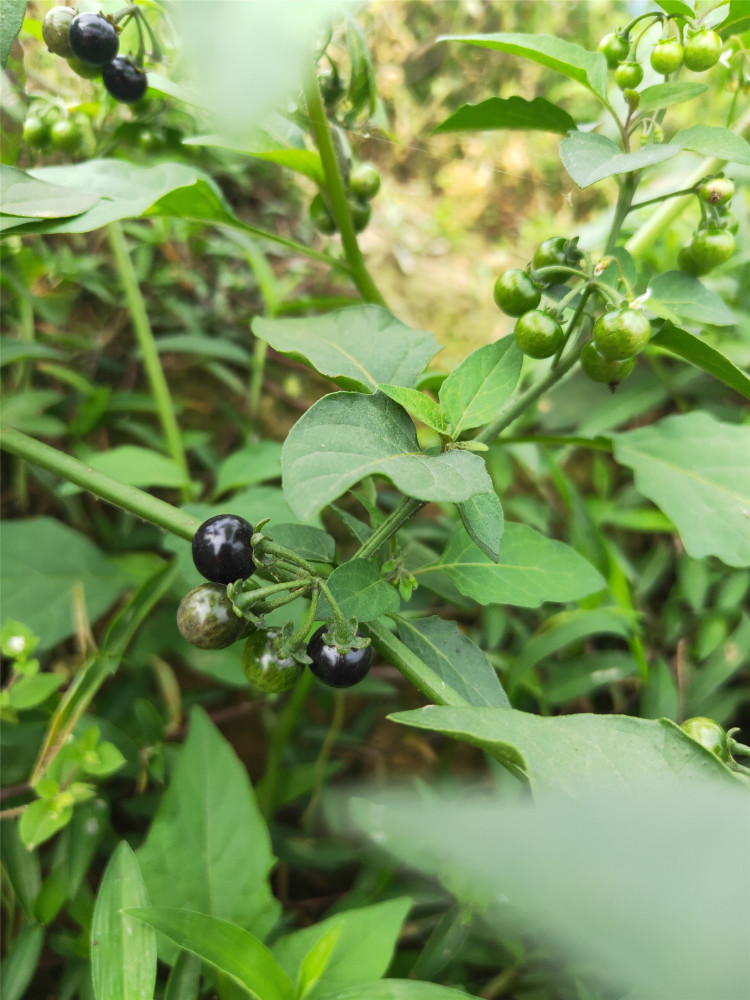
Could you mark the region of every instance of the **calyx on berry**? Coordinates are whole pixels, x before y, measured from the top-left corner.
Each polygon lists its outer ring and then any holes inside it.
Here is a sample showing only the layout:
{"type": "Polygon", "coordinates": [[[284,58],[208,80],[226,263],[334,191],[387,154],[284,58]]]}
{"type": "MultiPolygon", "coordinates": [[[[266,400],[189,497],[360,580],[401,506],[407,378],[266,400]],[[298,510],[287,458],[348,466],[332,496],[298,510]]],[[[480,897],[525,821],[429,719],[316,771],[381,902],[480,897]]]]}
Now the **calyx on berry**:
{"type": "MultiPolygon", "coordinates": [[[[327,626],[323,625],[312,635],[307,647],[307,653],[310,658],[310,668],[315,677],[328,686],[341,689],[351,687],[362,681],[369,671],[373,661],[373,652],[371,644],[360,648],[353,647],[347,651],[340,651],[336,645],[326,642],[327,626]]],[[[358,632],[356,638],[365,639],[358,632]]]]}
{"type": "Polygon", "coordinates": [[[85,12],[76,15],[70,23],[68,40],[74,56],[86,63],[102,66],[112,61],[117,54],[119,47],[119,36],[115,24],[102,13],[85,12]]]}

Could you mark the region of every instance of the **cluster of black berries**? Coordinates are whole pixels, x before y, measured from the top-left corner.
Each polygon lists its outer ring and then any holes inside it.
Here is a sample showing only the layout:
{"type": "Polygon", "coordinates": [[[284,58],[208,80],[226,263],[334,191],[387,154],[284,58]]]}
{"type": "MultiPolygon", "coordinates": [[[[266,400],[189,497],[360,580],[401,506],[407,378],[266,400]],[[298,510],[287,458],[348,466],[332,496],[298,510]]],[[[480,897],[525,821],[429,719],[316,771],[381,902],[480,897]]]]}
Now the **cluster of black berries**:
{"type": "Polygon", "coordinates": [[[45,17],[42,28],[43,39],[51,52],[67,59],[74,71],[85,78],[101,77],[107,92],[118,102],[131,104],[143,99],[148,86],[146,73],[127,57],[118,54],[119,46],[119,29],[112,17],[99,13],[90,12],[77,14],[74,9],[66,6],[51,8],[45,17]]]}
{"type": "MultiPolygon", "coordinates": [[[[253,526],[243,518],[233,514],[221,514],[208,519],[196,531],[192,544],[193,561],[198,572],[210,582],[194,588],[181,601],[176,619],[182,636],[195,646],[205,649],[225,648],[244,636],[246,640],[241,657],[244,673],[253,686],[268,693],[279,693],[293,686],[304,672],[304,664],[278,646],[279,630],[250,627],[245,619],[237,616],[226,590],[228,584],[249,578],[256,570],[252,548],[253,526]]],[[[372,646],[342,650],[325,642],[327,628],[324,624],[313,635],[305,647],[311,671],[322,683],[335,688],[347,688],[359,683],[369,671],[373,657],[372,646]]]]}

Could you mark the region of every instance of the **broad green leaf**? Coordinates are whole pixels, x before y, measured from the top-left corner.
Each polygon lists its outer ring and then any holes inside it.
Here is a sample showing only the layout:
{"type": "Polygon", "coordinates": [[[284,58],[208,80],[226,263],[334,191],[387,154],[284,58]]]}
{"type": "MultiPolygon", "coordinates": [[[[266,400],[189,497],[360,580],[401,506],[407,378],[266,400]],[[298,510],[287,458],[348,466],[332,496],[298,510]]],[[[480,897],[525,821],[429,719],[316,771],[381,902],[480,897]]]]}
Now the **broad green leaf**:
{"type": "Polygon", "coordinates": [[[54,219],[80,215],[93,207],[99,200],[99,195],[77,191],[32,177],[29,173],[11,166],[0,165],[0,189],[2,196],[0,203],[0,212],[8,215],[39,219],[54,219]]]}
{"type": "Polygon", "coordinates": [[[411,980],[386,979],[371,983],[363,983],[351,988],[322,996],[317,1000],[471,1000],[471,995],[451,988],[430,983],[411,980]]]}
{"type": "Polygon", "coordinates": [[[256,1000],[293,1000],[294,994],[292,983],[266,946],[251,933],[232,922],[186,908],[176,908],[164,906],[131,907],[127,912],[128,917],[145,923],[165,935],[183,950],[193,953],[249,992],[256,1000]]]}
{"type": "Polygon", "coordinates": [[[699,153],[703,155],[750,166],[750,144],[745,139],[724,127],[707,125],[696,125],[680,131],[673,136],[670,143],[683,149],[699,153]]]}
{"type": "Polygon", "coordinates": [[[683,272],[674,270],[660,273],[653,278],[649,286],[648,308],[653,312],[677,325],[682,321],[720,326],[729,326],[737,323],[737,318],[716,293],[707,288],[696,278],[683,272]]]}
{"type": "Polygon", "coordinates": [[[529,101],[517,96],[506,99],[494,97],[475,105],[464,104],[447,119],[434,129],[434,133],[461,131],[480,131],[504,129],[515,130],[534,130],[565,134],[576,129],[576,122],[567,112],[543,98],[537,97],[529,101]]]}
{"type": "Polygon", "coordinates": [[[199,958],[191,952],[185,951],[180,951],[178,956],[172,967],[163,996],[163,1000],[199,1000],[202,964],[199,958]]]}
{"type": "Polygon", "coordinates": [[[10,336],[1,336],[0,341],[0,367],[23,360],[30,359],[58,360],[64,357],[63,352],[49,346],[33,341],[26,341],[10,336]]]}
{"type": "Polygon", "coordinates": [[[96,159],[74,164],[35,168],[24,176],[67,190],[69,197],[97,198],[92,207],[72,218],[27,223],[22,226],[23,232],[88,232],[118,220],[139,217],[149,211],[160,214],[160,202],[172,195],[167,214],[176,214],[184,217],[220,221],[233,220],[232,212],[216,185],[208,176],[184,164],[164,162],[149,166],[142,166],[122,160],[96,159]]]}
{"type": "Polygon", "coordinates": [[[339,935],[322,976],[307,995],[308,1000],[380,978],[386,971],[391,961],[402,925],[412,905],[411,899],[402,897],[360,908],[341,912],[314,925],[281,938],[274,946],[274,954],[292,980],[296,980],[303,962],[311,949],[335,927],[340,927],[339,935]]]}
{"type": "Polygon", "coordinates": [[[599,793],[603,790],[625,794],[643,789],[644,781],[661,783],[676,790],[690,780],[736,781],[727,767],[714,755],[694,743],[677,725],[666,719],[648,720],[628,716],[577,714],[554,717],[544,717],[512,709],[427,706],[420,709],[393,713],[389,717],[392,721],[440,733],[484,749],[513,770],[522,770],[528,777],[532,790],[538,795],[562,793],[573,797],[599,793]]]}
{"type": "Polygon", "coordinates": [[[37,924],[26,923],[14,937],[2,962],[2,992],[3,1000],[21,1000],[25,996],[29,996],[27,990],[37,971],[44,943],[45,932],[43,927],[37,924]]]}
{"type": "MultiPolygon", "coordinates": [[[[120,445],[103,452],[87,454],[81,458],[92,469],[117,479],[124,484],[141,488],[156,487],[176,488],[186,485],[185,473],[172,458],[146,448],[134,445],[120,445]]],[[[80,492],[80,488],[73,484],[65,484],[60,491],[62,495],[69,495],[80,492]]]]}
{"type": "Polygon", "coordinates": [[[601,97],[607,97],[607,67],[605,57],[598,52],[593,53],[576,44],[545,34],[500,33],[498,34],[443,36],[437,41],[459,41],[523,57],[551,68],[579,82],[601,97]]]}
{"type": "Polygon", "coordinates": [[[0,10],[0,68],[5,69],[14,42],[22,26],[26,9],[25,0],[3,0],[0,10]]]}
{"type": "Polygon", "coordinates": [[[19,832],[22,840],[28,850],[33,850],[66,826],[71,821],[73,814],[73,804],[60,804],[55,797],[38,799],[30,803],[21,816],[19,824],[19,832]]]}
{"type": "Polygon", "coordinates": [[[380,384],[377,389],[400,405],[416,419],[440,433],[445,433],[447,424],[442,409],[437,403],[424,393],[419,390],[384,384],[380,384]]]}
{"type": "Polygon", "coordinates": [[[438,570],[446,574],[462,594],[483,604],[504,603],[534,608],[547,601],[565,602],[575,600],[603,589],[606,583],[597,570],[573,549],[561,542],[545,537],[526,525],[506,522],[500,550],[500,560],[496,563],[479,550],[463,527],[457,525],[443,554],[433,565],[412,571],[418,581],[421,573],[438,570]]]}
{"type": "Polygon", "coordinates": [[[203,106],[200,96],[195,90],[172,80],[159,73],[155,72],[150,68],[148,74],[148,89],[152,94],[147,93],[147,98],[156,95],[165,96],[192,106],[202,108],[203,106]]]}
{"type": "Polygon", "coordinates": [[[268,832],[260,814],[245,769],[229,744],[212,724],[203,710],[195,706],[191,714],[188,737],[179,754],[170,782],[138,856],[149,897],[164,905],[199,911],[252,928],[257,937],[264,938],[275,924],[279,908],[270,891],[267,877],[274,863],[268,832]]]}
{"type": "Polygon", "coordinates": [[[273,115],[263,123],[262,127],[254,129],[246,136],[203,135],[182,140],[185,145],[194,145],[216,147],[238,152],[251,157],[275,163],[305,175],[319,185],[324,185],[325,179],[321,159],[319,154],[305,148],[304,133],[299,127],[277,115],[273,115]]]}
{"type": "MultiPolygon", "coordinates": [[[[478,904],[487,940],[507,940],[508,930],[542,948],[553,969],[581,970],[586,983],[617,983],[612,993],[635,1000],[737,999],[746,996],[749,971],[747,941],[747,879],[737,876],[737,858],[747,855],[748,792],[735,780],[686,780],[686,768],[663,783],[650,781],[648,771],[630,774],[633,764],[649,765],[650,755],[629,755],[620,762],[619,774],[641,784],[624,796],[619,782],[574,799],[557,795],[533,804],[479,792],[472,798],[463,787],[451,795],[369,794],[368,800],[352,799],[349,811],[363,836],[406,866],[439,883],[461,900],[478,904]]],[[[641,735],[643,742],[660,735],[658,723],[641,735]]],[[[591,998],[598,994],[583,989],[572,995],[591,998]]],[[[589,761],[586,743],[582,744],[582,765],[589,761]]],[[[671,732],[664,749],[674,749],[671,732]]],[[[349,1000],[369,994],[350,992],[349,1000]]],[[[545,988],[536,997],[551,995],[545,988]]]]}
{"type": "Polygon", "coordinates": [[[89,620],[95,622],[130,585],[128,577],[87,538],[60,522],[46,517],[4,522],[0,536],[0,576],[3,598],[3,618],[21,620],[39,636],[41,649],[48,649],[76,631],[76,596],[81,588],[89,620]]]}
{"type": "MultiPolygon", "coordinates": [[[[4,73],[0,70],[0,164],[14,165],[18,159],[22,143],[24,125],[28,106],[27,87],[27,79],[23,48],[17,38],[11,45],[4,73]]],[[[4,17],[5,8],[0,5],[0,18],[4,17]]]]}
{"type": "Polygon", "coordinates": [[[670,416],[652,425],[612,436],[616,461],[633,469],[636,489],[662,509],[677,527],[687,552],[696,559],[714,554],[728,565],[738,567],[750,565],[750,479],[748,475],[747,457],[750,452],[750,426],[721,423],[705,411],[670,416]]]}
{"type": "Polygon", "coordinates": [[[739,35],[747,32],[750,28],[750,13],[747,6],[746,0],[730,0],[726,19],[718,26],[718,30],[722,39],[726,39],[734,35],[739,35]]]}
{"type": "Polygon", "coordinates": [[[329,377],[344,388],[374,392],[380,383],[411,387],[439,349],[431,333],[413,330],[394,317],[388,310],[376,305],[361,305],[334,311],[323,316],[288,319],[271,319],[256,317],[251,325],[254,334],[269,343],[271,347],[329,377]]]}
{"type": "Polygon", "coordinates": [[[494,418],[501,407],[511,395],[518,381],[523,357],[512,337],[506,337],[473,351],[448,377],[442,384],[439,393],[439,399],[448,420],[453,426],[454,440],[466,430],[480,426],[494,418]]]}
{"type": "Polygon", "coordinates": [[[309,518],[366,476],[382,475],[390,479],[402,492],[419,500],[457,502],[492,489],[483,460],[470,452],[454,450],[431,456],[423,453],[418,444],[414,427],[403,409],[383,394],[335,393],[324,397],[312,406],[293,427],[283,446],[282,463],[284,493],[298,518],[309,518]]]}
{"type": "Polygon", "coordinates": [[[494,562],[499,562],[500,546],[504,528],[504,515],[501,503],[496,493],[492,492],[480,494],[458,504],[458,508],[464,527],[477,546],[494,562]]]}
{"type": "Polygon", "coordinates": [[[618,145],[608,138],[597,133],[576,132],[560,142],[560,157],[571,179],[581,188],[585,188],[607,177],[636,171],[671,158],[680,153],[680,146],[673,141],[670,145],[652,144],[632,153],[625,153],[618,145]]]}
{"type": "Polygon", "coordinates": [[[296,1000],[304,1000],[323,975],[342,930],[343,925],[339,923],[334,923],[323,936],[310,949],[300,964],[296,984],[296,1000]]]}
{"type": "Polygon", "coordinates": [[[659,332],[652,338],[650,343],[666,350],[699,367],[735,390],[746,398],[750,400],[750,378],[721,352],[692,334],[666,322],[659,332]]]}
{"type": "Polygon", "coordinates": [[[691,100],[704,93],[710,88],[705,84],[694,82],[668,82],[654,85],[647,87],[640,93],[639,112],[651,111],[681,103],[691,100]]]}
{"type": "Polygon", "coordinates": [[[495,671],[483,651],[477,646],[461,631],[456,623],[434,616],[428,618],[409,620],[400,617],[396,618],[399,638],[416,654],[443,680],[472,706],[509,707],[509,702],[495,671]]]}
{"type": "Polygon", "coordinates": [[[47,698],[61,687],[65,680],[63,674],[51,673],[40,673],[35,676],[23,677],[8,691],[10,705],[18,711],[22,711],[42,704],[47,698]]]}
{"type": "Polygon", "coordinates": [[[262,440],[248,445],[233,453],[219,464],[214,495],[218,497],[229,491],[263,482],[281,477],[281,446],[278,442],[262,440]]]}
{"type": "MultiPolygon", "coordinates": [[[[390,612],[397,612],[401,604],[397,591],[383,579],[375,563],[367,559],[352,559],[336,568],[327,581],[334,598],[347,618],[356,618],[362,621],[370,621],[390,612]]],[[[319,617],[330,613],[327,602],[321,599],[319,617]]]]}
{"type": "Polygon", "coordinates": [[[129,845],[123,841],[118,846],[109,860],[100,885],[94,909],[91,928],[91,972],[96,1000],[152,1000],[156,981],[157,954],[156,949],[156,936],[153,929],[126,913],[129,908],[148,905],[148,898],[136,857],[129,845]]]}
{"type": "Polygon", "coordinates": [[[377,87],[374,70],[366,37],[362,29],[353,17],[346,16],[346,37],[351,69],[347,95],[354,117],[365,111],[369,117],[373,115],[377,102],[377,87]]]}
{"type": "Polygon", "coordinates": [[[681,14],[691,19],[694,17],[694,10],[692,6],[682,0],[658,0],[658,6],[668,14],[681,14]]]}
{"type": "Polygon", "coordinates": [[[300,557],[310,561],[324,563],[332,563],[335,558],[335,539],[321,529],[307,525],[277,523],[273,522],[263,528],[263,533],[279,544],[294,551],[300,557]]]}
{"type": "Polygon", "coordinates": [[[4,427],[10,427],[32,435],[43,436],[58,436],[65,433],[67,428],[63,421],[44,412],[61,401],[62,395],[57,390],[43,389],[28,389],[22,393],[5,393],[0,401],[0,423],[4,427]]]}

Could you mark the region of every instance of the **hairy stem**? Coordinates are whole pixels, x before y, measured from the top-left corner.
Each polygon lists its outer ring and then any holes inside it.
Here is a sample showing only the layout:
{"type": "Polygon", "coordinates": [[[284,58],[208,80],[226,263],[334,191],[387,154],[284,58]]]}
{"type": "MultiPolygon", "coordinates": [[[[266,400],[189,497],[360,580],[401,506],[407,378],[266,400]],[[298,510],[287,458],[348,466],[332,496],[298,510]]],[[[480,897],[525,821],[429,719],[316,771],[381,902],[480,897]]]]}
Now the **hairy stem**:
{"type": "Polygon", "coordinates": [[[314,69],[311,64],[307,71],[304,87],[309,117],[315,140],[322,161],[327,191],[330,197],[334,217],[341,236],[343,249],[355,284],[366,302],[382,305],[386,303],[368,270],[359,247],[350,212],[345,185],[341,176],[328,122],[314,69]]]}
{"type": "Polygon", "coordinates": [[[112,504],[184,539],[191,540],[200,522],[189,514],[137,488],[125,485],[103,473],[97,472],[78,460],[57,449],[36,440],[14,429],[3,429],[0,433],[0,448],[5,450],[78,486],[99,498],[112,504]]]}
{"type": "Polygon", "coordinates": [[[169,390],[160,360],[148,317],[146,307],[129,253],[121,225],[116,221],[109,225],[108,236],[122,282],[129,311],[153,397],[155,402],[164,434],[168,452],[184,474],[185,481],[181,489],[183,500],[190,499],[189,470],[169,390]]]}
{"type": "Polygon", "coordinates": [[[393,536],[413,515],[422,506],[424,502],[408,497],[404,497],[391,513],[373,533],[367,541],[362,544],[352,558],[368,558],[375,554],[381,546],[393,536]]]}

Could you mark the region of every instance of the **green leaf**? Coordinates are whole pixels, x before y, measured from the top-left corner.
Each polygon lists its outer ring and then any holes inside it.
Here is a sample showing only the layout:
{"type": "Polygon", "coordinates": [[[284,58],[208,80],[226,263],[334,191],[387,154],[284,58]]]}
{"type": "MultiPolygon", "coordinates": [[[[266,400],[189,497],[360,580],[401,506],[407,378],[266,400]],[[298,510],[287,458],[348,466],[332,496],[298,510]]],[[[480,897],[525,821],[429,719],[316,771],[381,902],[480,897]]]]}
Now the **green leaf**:
{"type": "Polygon", "coordinates": [[[517,96],[506,99],[494,97],[475,105],[465,103],[447,119],[433,130],[433,134],[458,131],[480,131],[504,129],[517,130],[533,130],[557,133],[565,135],[570,131],[576,129],[576,122],[567,112],[543,98],[537,97],[529,101],[517,96]]]}
{"type": "Polygon", "coordinates": [[[60,805],[55,797],[34,800],[30,803],[20,818],[19,831],[21,838],[29,851],[33,850],[66,826],[72,818],[73,814],[72,804],[66,804],[60,805]]]}
{"type": "Polygon", "coordinates": [[[247,136],[206,135],[183,139],[183,145],[209,146],[237,152],[254,158],[278,164],[306,176],[319,185],[324,185],[325,179],[321,159],[319,154],[305,148],[304,133],[299,127],[275,114],[264,121],[263,126],[252,130],[247,136]]]}
{"type": "Polygon", "coordinates": [[[688,553],[695,558],[715,555],[728,565],[738,567],[750,565],[750,488],[746,458],[750,451],[750,427],[720,422],[705,411],[670,416],[652,425],[613,436],[614,454],[617,461],[633,469],[637,491],[660,507],[675,524],[688,553]]]}
{"type": "MultiPolygon", "coordinates": [[[[17,822],[7,820],[3,828],[0,840],[0,856],[4,872],[16,902],[27,917],[32,918],[35,904],[41,887],[41,869],[39,854],[28,851],[20,838],[17,822]]],[[[5,745],[2,750],[7,757],[9,752],[5,745]]],[[[16,732],[19,727],[13,727],[16,732]]]]}
{"type": "Polygon", "coordinates": [[[740,35],[750,30],[750,13],[747,6],[746,0],[730,0],[726,19],[718,26],[718,30],[723,41],[733,35],[740,35]]]}
{"type": "Polygon", "coordinates": [[[307,995],[307,1000],[381,978],[390,964],[402,925],[412,905],[410,898],[397,898],[380,903],[339,913],[312,926],[281,938],[274,946],[274,954],[292,980],[296,980],[307,954],[335,928],[340,930],[324,972],[307,995]]]}
{"type": "Polygon", "coordinates": [[[8,61],[13,44],[22,26],[26,10],[25,0],[3,0],[0,10],[0,68],[5,69],[8,61]]]}
{"type": "MultiPolygon", "coordinates": [[[[362,621],[371,621],[384,614],[399,611],[400,603],[397,591],[383,579],[375,563],[367,559],[352,559],[336,568],[326,582],[346,618],[356,618],[362,621]]],[[[319,618],[331,613],[327,601],[321,600],[318,614],[319,618]]]]}
{"type": "Polygon", "coordinates": [[[0,631],[0,650],[4,656],[15,660],[20,659],[24,660],[38,647],[39,639],[32,630],[22,623],[12,620],[8,620],[0,631]]]}
{"type": "Polygon", "coordinates": [[[229,744],[211,723],[203,710],[195,706],[191,714],[188,737],[180,752],[168,787],[138,856],[149,896],[165,905],[196,910],[252,928],[261,940],[275,924],[280,906],[269,892],[268,875],[274,863],[268,832],[260,814],[245,769],[229,744]]]}
{"type": "Polygon", "coordinates": [[[438,570],[446,574],[462,594],[484,604],[503,603],[534,608],[547,601],[565,602],[575,600],[603,589],[606,583],[597,570],[573,549],[561,542],[546,538],[527,526],[515,523],[506,523],[500,551],[500,560],[497,564],[479,550],[462,526],[457,525],[442,556],[430,566],[412,571],[418,581],[421,573],[438,570]]]}
{"type": "Polygon", "coordinates": [[[433,456],[425,455],[419,447],[414,427],[403,409],[383,394],[334,393],[317,401],[293,427],[282,448],[283,492],[299,518],[309,518],[366,476],[382,475],[388,478],[405,494],[420,500],[458,502],[492,488],[483,460],[467,451],[449,451],[433,456]]]}
{"type": "Polygon", "coordinates": [[[2,555],[0,562],[4,617],[21,620],[40,637],[40,649],[49,649],[76,631],[76,595],[81,587],[89,620],[95,622],[130,585],[130,580],[116,564],[102,554],[91,541],[53,518],[42,517],[3,523],[0,544],[2,555]]]}
{"type": "Polygon", "coordinates": [[[374,114],[377,102],[377,88],[375,74],[366,38],[360,26],[353,17],[346,16],[346,38],[351,67],[347,97],[352,108],[352,115],[357,116],[365,111],[369,117],[374,114]]]}
{"type": "Polygon", "coordinates": [[[264,528],[263,533],[269,536],[276,543],[294,551],[297,555],[306,560],[323,563],[332,563],[335,559],[335,539],[321,529],[307,525],[289,524],[278,524],[272,523],[264,528]]]}
{"type": "MultiPolygon", "coordinates": [[[[120,445],[100,453],[92,452],[81,457],[92,470],[111,476],[128,485],[142,488],[153,487],[178,488],[186,485],[185,473],[172,458],[144,447],[133,445],[120,445]]],[[[74,484],[63,484],[60,490],[61,495],[70,495],[80,492],[80,488],[74,484]]]]}
{"type": "Polygon", "coordinates": [[[437,675],[470,704],[476,706],[509,707],[509,702],[495,671],[483,651],[477,646],[461,631],[456,623],[435,616],[411,621],[397,616],[398,635],[405,645],[423,660],[437,675]]]}
{"type": "Polygon", "coordinates": [[[585,188],[605,178],[642,169],[673,157],[680,152],[680,146],[673,142],[669,145],[661,144],[652,144],[632,153],[624,153],[618,145],[608,138],[597,133],[575,132],[560,143],[560,157],[571,179],[581,188],[585,188]]]}
{"type": "Polygon", "coordinates": [[[333,311],[323,316],[288,319],[271,319],[256,317],[251,325],[254,334],[269,343],[275,350],[300,362],[329,377],[344,388],[372,392],[382,383],[411,387],[439,349],[431,333],[414,330],[402,323],[387,310],[377,305],[361,305],[333,311]]]}
{"type": "Polygon", "coordinates": [[[88,232],[118,220],[139,217],[149,211],[215,221],[233,220],[234,216],[218,188],[208,176],[184,164],[164,162],[149,166],[142,166],[122,160],[96,159],[74,164],[36,168],[25,173],[28,178],[65,189],[69,198],[85,196],[89,200],[97,198],[92,207],[73,218],[25,223],[20,227],[25,232],[88,232]]]}
{"type": "Polygon", "coordinates": [[[496,493],[492,492],[480,494],[458,504],[458,508],[464,527],[475,544],[494,562],[499,562],[500,544],[504,529],[504,515],[501,503],[496,493]]]}
{"type": "Polygon", "coordinates": [[[346,990],[321,996],[318,1000],[471,1000],[471,995],[451,988],[430,983],[411,980],[386,979],[371,983],[363,983],[346,990]]]}
{"type": "Polygon", "coordinates": [[[42,343],[25,341],[11,336],[0,336],[0,367],[28,359],[58,360],[65,357],[64,353],[42,343]]]}
{"type": "Polygon", "coordinates": [[[682,321],[721,326],[729,326],[737,323],[737,318],[716,293],[707,288],[696,278],[683,272],[674,270],[660,273],[653,278],[649,286],[648,308],[659,316],[678,325],[682,321]]]}
{"type": "Polygon", "coordinates": [[[254,935],[233,923],[202,912],[196,912],[189,909],[160,906],[131,907],[127,912],[129,916],[144,922],[163,934],[182,949],[193,953],[246,990],[258,1000],[293,1000],[294,992],[292,984],[269,950],[254,935]]]}
{"type": "Polygon", "coordinates": [[[658,6],[668,14],[681,14],[691,19],[695,17],[693,7],[682,0],[658,0],[658,6]]]}
{"type": "Polygon", "coordinates": [[[228,456],[218,467],[214,496],[218,497],[229,491],[263,482],[281,477],[281,446],[278,442],[265,440],[252,443],[228,456]]]}
{"type": "Polygon", "coordinates": [[[13,939],[2,962],[2,992],[3,1000],[21,1000],[27,994],[27,990],[36,973],[44,942],[45,933],[43,927],[37,924],[26,923],[13,939]]]}
{"type": "Polygon", "coordinates": [[[512,337],[506,337],[473,351],[448,377],[442,384],[439,391],[439,399],[448,420],[453,426],[453,439],[457,438],[462,432],[482,425],[495,417],[500,408],[512,394],[519,377],[523,356],[512,337]]]}
{"type": "Polygon", "coordinates": [[[523,57],[553,69],[582,84],[601,97],[607,97],[607,67],[605,57],[598,52],[593,53],[576,44],[545,34],[500,33],[498,34],[443,36],[437,41],[459,41],[523,57]]]}
{"type": "Polygon", "coordinates": [[[652,345],[665,349],[702,369],[732,388],[746,398],[750,400],[750,378],[722,353],[692,334],[669,323],[665,323],[660,330],[650,341],[652,345]]]}
{"type": "Polygon", "coordinates": [[[104,872],[95,903],[91,927],[91,972],[96,1000],[152,1000],[156,981],[157,950],[154,930],[126,913],[130,907],[148,906],[148,898],[136,857],[129,845],[123,840],[114,851],[104,872]]]}
{"type": "Polygon", "coordinates": [[[697,753],[682,730],[668,719],[648,720],[625,716],[578,714],[554,717],[543,717],[512,709],[427,706],[420,709],[394,713],[389,716],[392,721],[440,733],[484,749],[512,769],[525,772],[535,794],[549,793],[576,796],[601,793],[604,788],[610,793],[626,794],[642,788],[645,779],[677,789],[690,779],[735,781],[731,773],[714,755],[697,753]]]}
{"type": "Polygon", "coordinates": [[[5,393],[0,401],[0,423],[6,427],[11,427],[33,435],[44,436],[58,436],[65,433],[68,427],[57,417],[47,415],[44,411],[60,402],[63,396],[55,390],[39,389],[41,390],[28,389],[22,393],[9,394],[5,393]]]}
{"type": "Polygon", "coordinates": [[[42,704],[55,692],[61,687],[65,680],[63,674],[49,673],[41,673],[33,676],[21,678],[9,691],[9,704],[19,712],[42,704]]]}
{"type": "Polygon", "coordinates": [[[0,189],[2,193],[0,212],[8,215],[39,219],[55,219],[79,215],[87,211],[99,201],[99,195],[73,190],[34,178],[24,171],[11,166],[0,165],[0,189]]]}
{"type": "Polygon", "coordinates": [[[249,352],[238,344],[221,337],[192,334],[175,334],[155,338],[157,348],[160,353],[175,353],[190,354],[212,360],[225,360],[247,368],[249,360],[249,352]]]}
{"type": "Polygon", "coordinates": [[[703,155],[750,166],[750,144],[745,139],[728,129],[718,126],[696,125],[687,129],[681,130],[673,136],[670,142],[682,149],[699,153],[703,155]]]}
{"type": "Polygon", "coordinates": [[[645,88],[640,94],[640,99],[638,107],[639,112],[651,111],[689,101],[704,93],[710,88],[705,84],[694,82],[671,82],[653,85],[645,88]]]}
{"type": "Polygon", "coordinates": [[[445,433],[447,425],[442,409],[437,403],[424,393],[418,390],[385,384],[380,384],[377,389],[400,405],[416,419],[440,433],[445,433]]]}

